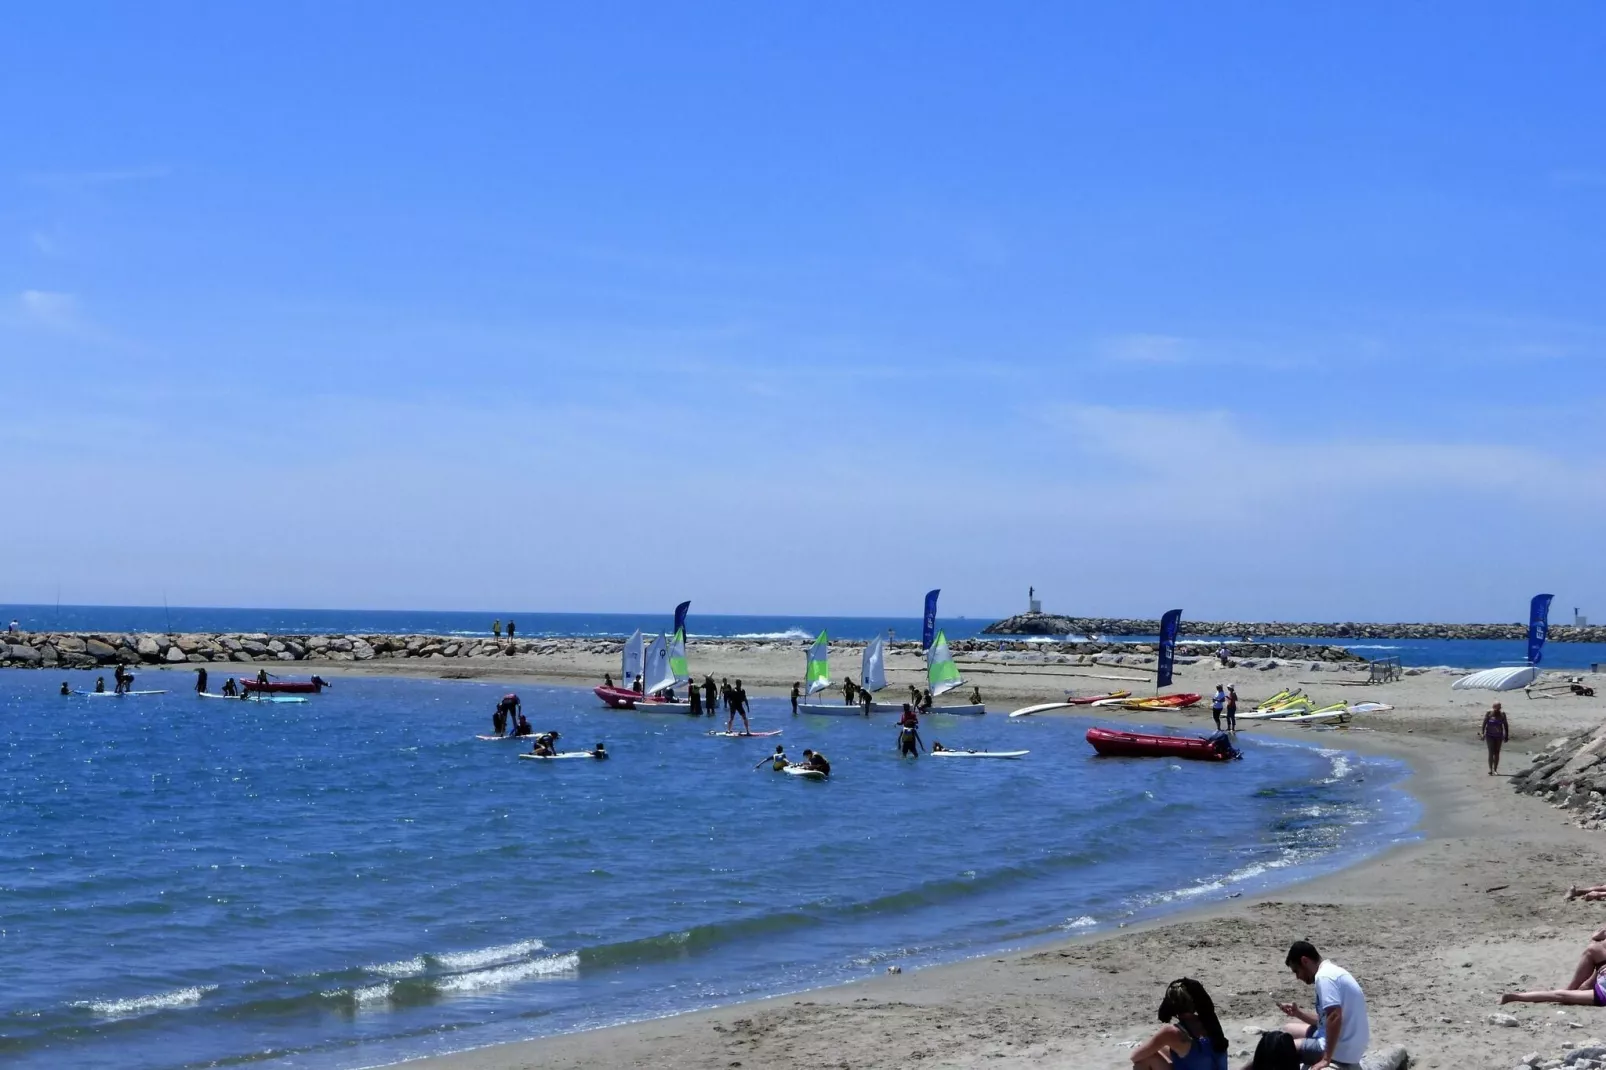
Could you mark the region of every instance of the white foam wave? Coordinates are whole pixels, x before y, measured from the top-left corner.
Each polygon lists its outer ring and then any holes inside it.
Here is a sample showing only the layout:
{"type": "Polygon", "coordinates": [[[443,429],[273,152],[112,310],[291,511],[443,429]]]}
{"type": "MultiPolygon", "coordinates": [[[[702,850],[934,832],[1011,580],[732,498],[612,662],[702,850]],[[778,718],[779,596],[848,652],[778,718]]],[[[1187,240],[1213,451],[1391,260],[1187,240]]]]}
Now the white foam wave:
{"type": "Polygon", "coordinates": [[[441,978],[434,984],[440,992],[467,992],[508,985],[536,977],[552,976],[575,972],[579,964],[578,952],[474,971],[441,978]]]}
{"type": "Polygon", "coordinates": [[[1097,924],[1096,919],[1090,916],[1084,915],[1065,922],[1062,927],[1066,929],[1079,929],[1092,927],[1097,924]]]}
{"type": "Polygon", "coordinates": [[[405,978],[415,976],[425,972],[426,964],[423,956],[415,956],[408,959],[394,962],[371,965],[365,968],[370,972],[393,978],[405,978]]]}
{"type": "Polygon", "coordinates": [[[468,951],[444,953],[432,956],[442,967],[455,972],[467,971],[527,958],[531,953],[541,950],[546,946],[540,939],[529,939],[509,944],[468,951]]]}
{"type": "Polygon", "coordinates": [[[1324,749],[1317,752],[1324,757],[1330,759],[1331,763],[1330,776],[1321,782],[1327,784],[1336,783],[1347,777],[1352,770],[1348,754],[1342,751],[1328,750],[1324,749]]]}
{"type": "Polygon", "coordinates": [[[72,1005],[88,1009],[91,1013],[104,1017],[127,1017],[193,1005],[200,1002],[205,995],[217,989],[216,985],[192,986],[156,994],[115,1000],[79,1001],[72,1005]]]}
{"type": "Polygon", "coordinates": [[[720,638],[750,640],[813,640],[816,634],[807,632],[798,628],[792,628],[779,632],[738,633],[720,638]]]}

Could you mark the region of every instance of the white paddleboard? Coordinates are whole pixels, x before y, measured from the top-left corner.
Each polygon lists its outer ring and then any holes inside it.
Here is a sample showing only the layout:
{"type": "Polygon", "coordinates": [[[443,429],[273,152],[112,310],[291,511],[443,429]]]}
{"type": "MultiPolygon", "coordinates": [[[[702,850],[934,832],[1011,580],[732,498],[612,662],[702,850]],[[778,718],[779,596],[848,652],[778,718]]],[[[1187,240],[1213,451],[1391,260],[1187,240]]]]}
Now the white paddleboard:
{"type": "Polygon", "coordinates": [[[1029,754],[1030,750],[991,752],[943,749],[945,750],[928,752],[933,757],[989,758],[1006,759],[1019,759],[1029,754]]]}
{"type": "Polygon", "coordinates": [[[1023,717],[1046,711],[1064,708],[1074,708],[1077,704],[1066,702],[1051,702],[1027,707],[1011,712],[1008,716],[1012,718],[1023,717]]]}
{"type": "Polygon", "coordinates": [[[788,766],[783,771],[788,775],[800,777],[815,780],[825,780],[828,775],[819,770],[805,768],[798,766],[788,766]]]}
{"type": "Polygon", "coordinates": [[[112,697],[135,696],[165,694],[167,690],[131,690],[119,694],[113,691],[98,692],[80,691],[75,691],[74,694],[90,697],[112,697]]]}
{"type": "Polygon", "coordinates": [[[1393,710],[1393,706],[1385,703],[1377,702],[1364,702],[1349,707],[1351,713],[1375,713],[1393,710]]]}
{"type": "Polygon", "coordinates": [[[925,711],[925,715],[941,714],[973,716],[985,714],[985,704],[965,704],[963,705],[952,705],[946,706],[934,705],[925,711]]]}
{"type": "Polygon", "coordinates": [[[707,733],[710,737],[721,738],[767,738],[781,735],[783,730],[768,730],[770,731],[740,732],[712,731],[707,733]]]}
{"type": "Polygon", "coordinates": [[[577,752],[559,752],[553,755],[539,755],[531,753],[523,753],[518,756],[522,759],[541,760],[584,759],[595,758],[594,753],[587,751],[579,751],[577,752]]]}
{"type": "Polygon", "coordinates": [[[801,714],[853,717],[860,717],[865,714],[861,706],[854,705],[827,703],[799,703],[797,711],[801,714]]]}

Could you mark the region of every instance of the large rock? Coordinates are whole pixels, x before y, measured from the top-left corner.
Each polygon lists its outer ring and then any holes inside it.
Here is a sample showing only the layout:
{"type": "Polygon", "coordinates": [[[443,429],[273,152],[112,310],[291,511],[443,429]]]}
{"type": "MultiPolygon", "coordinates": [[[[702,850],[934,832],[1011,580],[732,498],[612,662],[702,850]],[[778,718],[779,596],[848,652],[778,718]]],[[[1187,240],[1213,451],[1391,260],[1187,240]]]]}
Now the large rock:
{"type": "Polygon", "coordinates": [[[170,663],[179,663],[187,661],[188,656],[178,645],[174,644],[168,648],[164,656],[166,661],[170,663]]]}
{"type": "Polygon", "coordinates": [[[1379,1050],[1372,1050],[1363,1055],[1360,1063],[1362,1070],[1404,1070],[1409,1064],[1409,1055],[1403,1046],[1395,1045],[1379,1050]]]}
{"type": "Polygon", "coordinates": [[[368,660],[373,658],[375,654],[374,648],[366,641],[360,639],[353,641],[351,653],[358,660],[368,660]]]}
{"type": "Polygon", "coordinates": [[[9,649],[9,657],[13,661],[21,664],[35,666],[40,664],[43,660],[40,652],[32,647],[24,644],[10,644],[9,649]]]}
{"type": "Polygon", "coordinates": [[[155,660],[161,653],[161,645],[153,635],[142,635],[137,639],[136,652],[144,659],[155,660]]]}
{"type": "Polygon", "coordinates": [[[111,661],[117,656],[117,649],[113,646],[98,638],[92,638],[86,641],[86,652],[98,661],[111,661]]]}
{"type": "Polygon", "coordinates": [[[70,635],[65,635],[54,638],[53,643],[61,654],[81,654],[86,652],[86,644],[82,638],[70,635]]]}

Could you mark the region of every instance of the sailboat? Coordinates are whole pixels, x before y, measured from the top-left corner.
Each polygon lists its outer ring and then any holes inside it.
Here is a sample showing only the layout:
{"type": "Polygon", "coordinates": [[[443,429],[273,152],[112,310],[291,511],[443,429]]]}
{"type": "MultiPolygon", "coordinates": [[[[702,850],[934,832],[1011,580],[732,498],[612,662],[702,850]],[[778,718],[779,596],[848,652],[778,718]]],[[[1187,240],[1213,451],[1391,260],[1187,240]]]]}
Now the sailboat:
{"type": "MultiPolygon", "coordinates": [[[[806,654],[805,673],[805,698],[811,697],[831,686],[828,655],[829,643],[827,632],[823,628],[806,654]]],[[[861,716],[861,707],[855,704],[800,701],[797,706],[798,713],[835,716],[861,716]]]]}
{"type": "MultiPolygon", "coordinates": [[[[938,697],[961,686],[964,681],[950,653],[944,632],[938,630],[932,645],[927,652],[927,667],[928,685],[934,700],[938,697]]],[[[969,715],[980,715],[985,713],[984,703],[956,705],[933,705],[927,713],[969,715]]]]}
{"type": "MultiPolygon", "coordinates": [[[[884,689],[887,685],[885,670],[886,639],[878,635],[866,644],[861,663],[862,689],[874,694],[884,689]]],[[[905,703],[900,702],[872,701],[870,705],[870,712],[901,712],[905,703]]]]}
{"type": "Polygon", "coordinates": [[[688,681],[685,642],[683,629],[676,630],[673,642],[667,641],[661,632],[649,646],[645,645],[642,633],[638,628],[624,644],[621,657],[621,686],[598,686],[592,690],[609,707],[617,709],[650,709],[654,712],[689,712],[690,702],[670,702],[656,695],[660,692],[688,681]],[[637,692],[632,686],[638,675],[644,681],[643,691],[637,692]]]}

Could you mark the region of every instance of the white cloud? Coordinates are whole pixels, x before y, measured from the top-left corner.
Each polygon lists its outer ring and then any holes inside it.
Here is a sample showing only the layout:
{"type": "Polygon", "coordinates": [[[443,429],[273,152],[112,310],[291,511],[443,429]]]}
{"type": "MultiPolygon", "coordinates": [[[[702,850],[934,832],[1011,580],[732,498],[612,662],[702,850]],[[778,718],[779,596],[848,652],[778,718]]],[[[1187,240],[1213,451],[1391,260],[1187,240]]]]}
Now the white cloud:
{"type": "Polygon", "coordinates": [[[59,292],[29,289],[22,292],[17,298],[24,315],[30,322],[59,330],[76,330],[80,325],[78,318],[78,304],[73,295],[59,292]]]}
{"type": "Polygon", "coordinates": [[[1189,355],[1189,340],[1178,336],[1154,333],[1135,333],[1114,336],[1104,339],[1099,345],[1099,350],[1106,359],[1122,362],[1160,364],[1174,364],[1183,362],[1189,355]]]}

